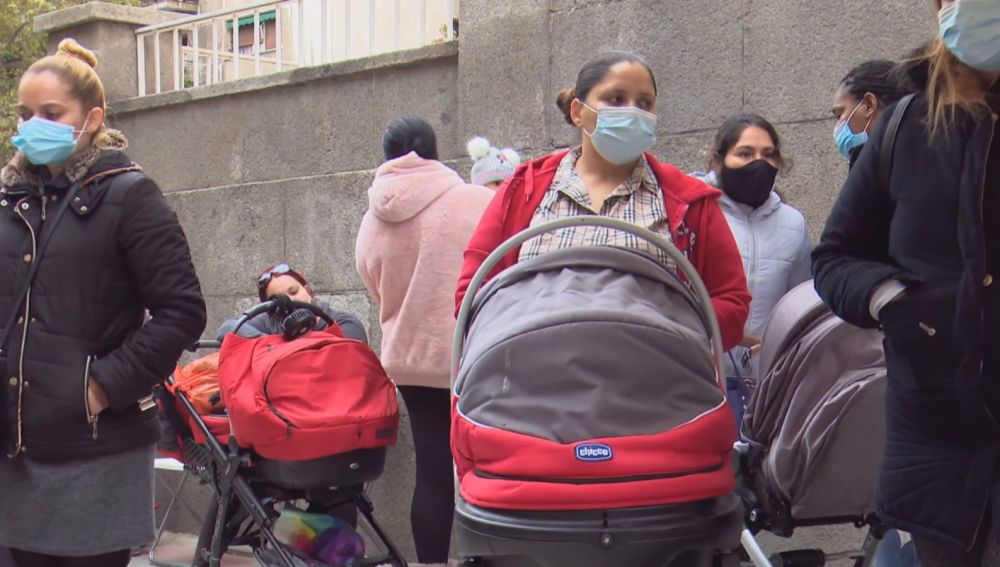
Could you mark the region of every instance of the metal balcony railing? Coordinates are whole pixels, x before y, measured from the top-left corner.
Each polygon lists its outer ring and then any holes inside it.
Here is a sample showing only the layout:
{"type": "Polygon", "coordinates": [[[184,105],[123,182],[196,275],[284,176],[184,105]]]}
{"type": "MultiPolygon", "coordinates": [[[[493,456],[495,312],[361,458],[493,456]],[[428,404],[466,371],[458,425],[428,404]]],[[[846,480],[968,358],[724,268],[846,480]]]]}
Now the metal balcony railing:
{"type": "Polygon", "coordinates": [[[454,39],[457,31],[457,0],[256,0],[240,6],[177,19],[137,29],[138,81],[138,96],[174,90],[180,90],[264,75],[305,66],[322,64],[423,46],[454,39]]]}

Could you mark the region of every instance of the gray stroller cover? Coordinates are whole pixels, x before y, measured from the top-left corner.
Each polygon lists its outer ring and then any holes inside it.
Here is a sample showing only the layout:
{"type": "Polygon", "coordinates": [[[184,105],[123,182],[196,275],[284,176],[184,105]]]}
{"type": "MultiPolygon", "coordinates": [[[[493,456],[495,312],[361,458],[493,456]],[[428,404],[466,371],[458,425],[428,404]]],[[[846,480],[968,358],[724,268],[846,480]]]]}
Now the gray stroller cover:
{"type": "Polygon", "coordinates": [[[476,299],[459,378],[454,390],[460,395],[459,410],[472,421],[563,443],[599,438],[660,433],[679,426],[722,404],[723,398],[715,379],[708,334],[701,311],[680,279],[640,252],[612,247],[580,247],[553,252],[511,268],[490,282],[476,299]]]}
{"type": "Polygon", "coordinates": [[[883,420],[886,374],[881,332],[852,326],[832,314],[815,292],[811,280],[791,290],[777,305],[763,336],[759,365],[761,377],[749,403],[743,423],[743,436],[767,453],[762,465],[768,488],[790,505],[792,516],[799,520],[845,517],[861,517],[874,512],[878,470],[882,455],[885,429],[883,420]]]}
{"type": "Polygon", "coordinates": [[[555,251],[515,265],[491,280],[476,296],[454,392],[458,410],[453,417],[452,440],[463,498],[477,505],[515,509],[558,509],[619,508],[712,498],[732,491],[731,452],[735,431],[714,364],[707,314],[680,277],[643,253],[614,247],[579,247],[555,251]]]}

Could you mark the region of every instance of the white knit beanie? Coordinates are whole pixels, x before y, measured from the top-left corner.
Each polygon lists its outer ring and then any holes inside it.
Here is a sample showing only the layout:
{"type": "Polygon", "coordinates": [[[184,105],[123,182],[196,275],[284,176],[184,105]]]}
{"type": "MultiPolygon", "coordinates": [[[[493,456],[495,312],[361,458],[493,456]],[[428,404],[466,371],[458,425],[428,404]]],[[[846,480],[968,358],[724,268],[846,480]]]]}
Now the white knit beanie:
{"type": "Polygon", "coordinates": [[[487,139],[482,137],[476,137],[467,142],[467,150],[474,163],[471,172],[471,184],[482,185],[493,182],[502,182],[513,174],[516,168],[521,162],[521,158],[515,150],[507,148],[502,150],[492,147],[487,139]]]}

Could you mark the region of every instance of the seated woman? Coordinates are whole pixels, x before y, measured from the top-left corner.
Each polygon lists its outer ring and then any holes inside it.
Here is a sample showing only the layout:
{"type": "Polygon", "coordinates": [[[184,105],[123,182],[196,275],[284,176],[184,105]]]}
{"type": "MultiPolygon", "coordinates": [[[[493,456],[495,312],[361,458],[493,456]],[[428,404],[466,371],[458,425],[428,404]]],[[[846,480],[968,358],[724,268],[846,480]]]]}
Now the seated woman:
{"type": "MultiPolygon", "coordinates": [[[[267,269],[257,279],[258,296],[261,302],[275,295],[285,295],[296,301],[316,304],[339,325],[345,337],[368,343],[366,332],[361,322],[356,316],[334,309],[326,303],[318,302],[309,282],[298,272],[285,263],[281,263],[267,269]]],[[[281,320],[268,312],[248,320],[238,331],[238,335],[247,338],[255,338],[267,335],[282,333],[281,320]]],[[[226,334],[233,332],[240,317],[238,316],[225,321],[216,332],[216,338],[221,341],[226,334]]],[[[327,327],[326,321],[320,320],[316,330],[321,330],[327,327]]]]}

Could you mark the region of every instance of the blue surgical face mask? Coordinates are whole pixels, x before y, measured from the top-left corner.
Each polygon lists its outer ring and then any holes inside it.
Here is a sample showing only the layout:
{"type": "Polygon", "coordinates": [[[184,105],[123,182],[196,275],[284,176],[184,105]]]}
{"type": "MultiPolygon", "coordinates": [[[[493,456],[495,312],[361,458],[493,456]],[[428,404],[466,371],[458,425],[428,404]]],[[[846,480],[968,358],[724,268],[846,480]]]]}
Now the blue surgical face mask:
{"type": "Polygon", "coordinates": [[[862,132],[855,134],[850,129],[849,122],[856,112],[860,109],[863,102],[860,102],[855,108],[846,120],[839,123],[836,128],[834,134],[835,142],[839,152],[846,159],[850,159],[850,154],[851,150],[864,145],[868,141],[868,137],[867,129],[871,122],[871,117],[862,132]]]}
{"type": "Polygon", "coordinates": [[[959,60],[973,68],[986,71],[1000,71],[1000,4],[995,0],[961,0],[941,10],[939,14],[940,35],[946,46],[959,60]]]}
{"type": "Polygon", "coordinates": [[[41,118],[36,116],[19,124],[18,133],[12,137],[12,142],[16,149],[25,155],[29,162],[35,165],[48,165],[59,164],[67,160],[75,151],[79,137],[73,137],[77,132],[72,126],[65,124],[41,118]]]}
{"type": "Polygon", "coordinates": [[[649,150],[655,145],[657,116],[651,113],[635,107],[603,107],[595,110],[581,101],[584,107],[597,114],[597,125],[592,133],[583,132],[590,137],[594,147],[601,156],[611,164],[622,165],[636,161],[644,152],[649,150]]]}

